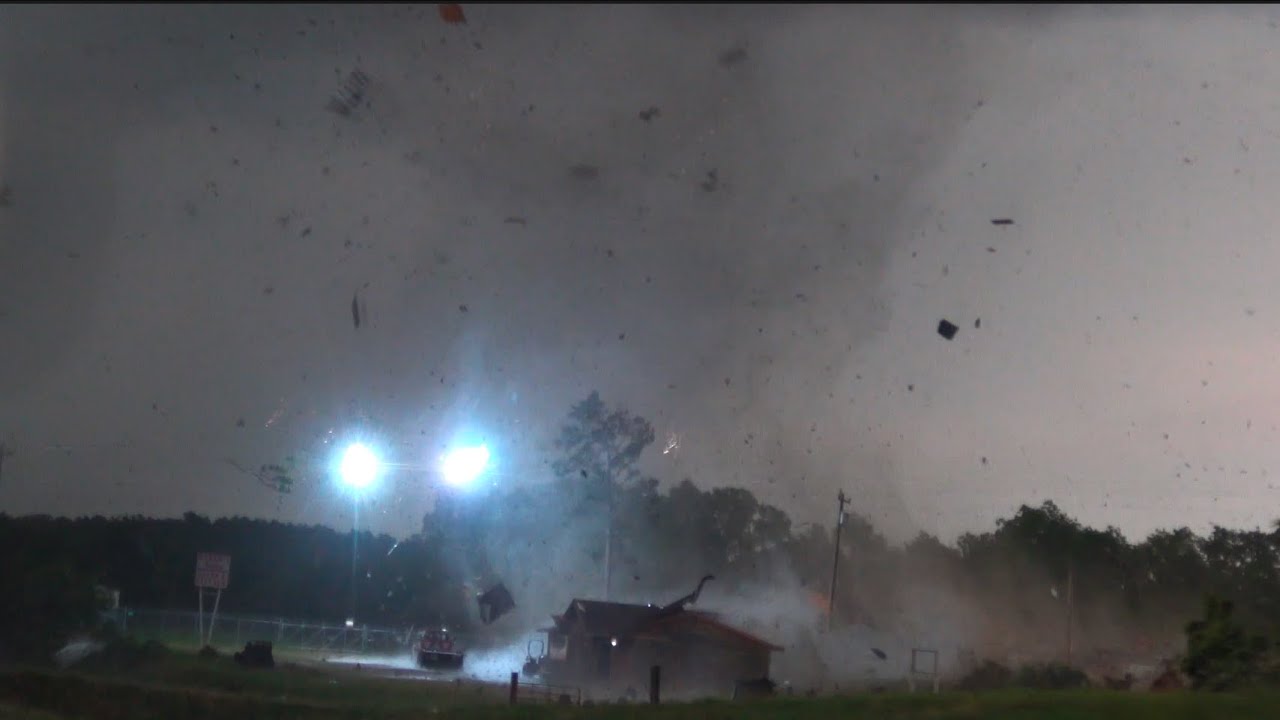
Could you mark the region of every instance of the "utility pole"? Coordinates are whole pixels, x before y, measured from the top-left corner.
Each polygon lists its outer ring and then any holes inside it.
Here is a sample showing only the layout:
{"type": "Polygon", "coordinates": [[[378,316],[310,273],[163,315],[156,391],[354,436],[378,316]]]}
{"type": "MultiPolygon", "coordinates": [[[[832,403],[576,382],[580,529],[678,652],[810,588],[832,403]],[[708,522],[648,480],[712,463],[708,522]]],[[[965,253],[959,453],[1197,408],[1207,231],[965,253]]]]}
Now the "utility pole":
{"type": "Polygon", "coordinates": [[[1068,561],[1068,572],[1066,594],[1066,660],[1068,665],[1072,663],[1073,649],[1073,564],[1071,560],[1068,561]]]}
{"type": "Polygon", "coordinates": [[[14,454],[14,451],[10,450],[3,442],[0,442],[0,482],[3,478],[3,464],[6,457],[14,454]]]}
{"type": "Polygon", "coordinates": [[[842,489],[838,494],[838,510],[835,537],[835,544],[827,621],[827,628],[830,632],[834,613],[840,551],[841,532],[845,516],[844,507],[849,500],[844,494],[842,489]]]}

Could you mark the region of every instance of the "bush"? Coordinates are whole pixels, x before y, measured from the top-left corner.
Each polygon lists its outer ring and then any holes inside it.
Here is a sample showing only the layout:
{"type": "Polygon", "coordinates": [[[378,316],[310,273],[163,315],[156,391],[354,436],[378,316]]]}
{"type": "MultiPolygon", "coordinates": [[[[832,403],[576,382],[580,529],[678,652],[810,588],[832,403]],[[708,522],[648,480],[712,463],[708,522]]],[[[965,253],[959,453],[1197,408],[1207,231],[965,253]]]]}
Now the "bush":
{"type": "Polygon", "coordinates": [[[1020,668],[1014,680],[1016,686],[1029,689],[1051,690],[1085,688],[1089,686],[1089,681],[1085,673],[1078,669],[1062,663],[1029,664],[1020,668]]]}
{"type": "Polygon", "coordinates": [[[54,653],[75,636],[93,630],[97,624],[99,603],[95,593],[93,579],[79,572],[67,562],[44,561],[19,553],[16,562],[0,563],[0,586],[6,589],[0,596],[0,660],[46,663],[52,660],[54,653]]]}
{"type": "Polygon", "coordinates": [[[88,656],[74,666],[78,669],[96,671],[132,671],[144,666],[156,664],[167,659],[170,653],[169,649],[155,640],[140,641],[130,638],[120,638],[107,643],[97,652],[88,656]]]}
{"type": "Polygon", "coordinates": [[[209,645],[204,645],[197,653],[198,657],[205,659],[216,659],[220,657],[218,650],[209,645]]]}
{"type": "Polygon", "coordinates": [[[1182,662],[1182,670],[1190,678],[1192,688],[1219,691],[1229,690],[1275,680],[1277,665],[1276,653],[1265,638],[1257,635],[1249,635],[1242,626],[1232,619],[1234,608],[1230,601],[1210,596],[1205,599],[1203,619],[1190,622],[1186,625],[1187,652],[1182,662]]]}
{"type": "Polygon", "coordinates": [[[995,690],[1006,688],[1011,684],[1012,673],[1007,667],[987,659],[982,664],[963,677],[957,684],[958,689],[970,691],[995,690]]]}
{"type": "Polygon", "coordinates": [[[1015,673],[1005,666],[993,661],[988,660],[965,676],[957,684],[957,689],[968,691],[998,690],[1013,687],[1033,689],[1070,689],[1087,687],[1089,683],[1087,677],[1082,671],[1061,663],[1049,663],[1024,665],[1015,673]]]}

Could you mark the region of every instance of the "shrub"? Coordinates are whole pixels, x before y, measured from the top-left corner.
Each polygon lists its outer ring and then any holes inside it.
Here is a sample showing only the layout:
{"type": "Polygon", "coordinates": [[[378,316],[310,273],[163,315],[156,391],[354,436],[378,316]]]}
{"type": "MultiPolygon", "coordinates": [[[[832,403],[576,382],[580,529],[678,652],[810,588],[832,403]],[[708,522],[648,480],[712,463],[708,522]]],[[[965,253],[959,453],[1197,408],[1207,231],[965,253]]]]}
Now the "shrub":
{"type": "Polygon", "coordinates": [[[77,669],[96,671],[132,671],[144,666],[152,665],[165,660],[170,654],[169,648],[154,640],[140,641],[127,637],[113,640],[105,644],[99,651],[88,656],[75,665],[77,669]]]}
{"type": "Polygon", "coordinates": [[[957,684],[958,689],[970,691],[995,690],[1008,687],[1012,679],[1012,672],[1006,667],[993,661],[987,660],[963,677],[957,684]]]}
{"type": "Polygon", "coordinates": [[[1014,684],[1019,687],[1031,689],[1050,690],[1083,688],[1089,686],[1089,681],[1085,673],[1078,669],[1062,663],[1051,663],[1025,665],[1020,668],[1014,680],[1014,684]]]}
{"type": "Polygon", "coordinates": [[[6,589],[0,596],[0,660],[21,661],[42,663],[51,661],[54,653],[76,635],[89,632],[96,627],[99,603],[94,590],[93,579],[79,572],[70,563],[40,560],[29,555],[18,554],[19,562],[4,563],[0,570],[0,586],[6,589]]]}
{"type": "Polygon", "coordinates": [[[1234,605],[1228,600],[1210,596],[1205,599],[1203,619],[1192,621],[1186,625],[1187,652],[1182,662],[1182,670],[1190,678],[1192,688],[1223,691],[1260,683],[1274,678],[1276,663],[1275,654],[1265,638],[1247,633],[1243,626],[1233,620],[1234,605]]]}

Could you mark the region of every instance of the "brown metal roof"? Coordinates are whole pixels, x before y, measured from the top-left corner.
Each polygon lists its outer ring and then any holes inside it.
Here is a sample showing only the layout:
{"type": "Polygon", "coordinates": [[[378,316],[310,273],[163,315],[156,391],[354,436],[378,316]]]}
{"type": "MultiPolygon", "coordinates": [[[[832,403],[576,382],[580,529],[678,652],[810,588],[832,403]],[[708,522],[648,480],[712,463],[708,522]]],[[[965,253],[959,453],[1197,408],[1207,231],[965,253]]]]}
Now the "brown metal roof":
{"type": "Polygon", "coordinates": [[[558,629],[565,632],[579,623],[586,635],[608,637],[643,635],[657,637],[670,637],[672,629],[683,628],[706,631],[741,643],[763,647],[773,651],[782,651],[783,648],[725,623],[710,613],[686,610],[663,614],[658,606],[575,599],[561,616],[552,616],[558,629]]]}
{"type": "Polygon", "coordinates": [[[627,635],[632,633],[658,613],[659,608],[655,606],[575,599],[561,616],[554,618],[559,626],[580,624],[586,634],[594,636],[607,636],[627,635]]]}
{"type": "Polygon", "coordinates": [[[713,614],[695,611],[687,611],[680,614],[659,619],[653,624],[655,630],[663,626],[679,625],[704,630],[709,630],[713,633],[731,637],[745,644],[760,646],[775,652],[782,652],[784,648],[769,642],[755,635],[725,623],[713,614]]]}

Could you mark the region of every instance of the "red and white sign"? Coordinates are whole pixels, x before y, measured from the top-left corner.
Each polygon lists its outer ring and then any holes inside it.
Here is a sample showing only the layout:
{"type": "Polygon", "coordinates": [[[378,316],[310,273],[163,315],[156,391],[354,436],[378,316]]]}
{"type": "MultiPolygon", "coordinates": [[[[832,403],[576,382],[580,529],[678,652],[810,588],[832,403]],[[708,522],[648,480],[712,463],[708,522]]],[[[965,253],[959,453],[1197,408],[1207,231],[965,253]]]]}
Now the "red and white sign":
{"type": "Polygon", "coordinates": [[[224,589],[229,585],[230,565],[230,555],[207,553],[198,553],[196,562],[195,587],[205,588],[224,589]]]}

